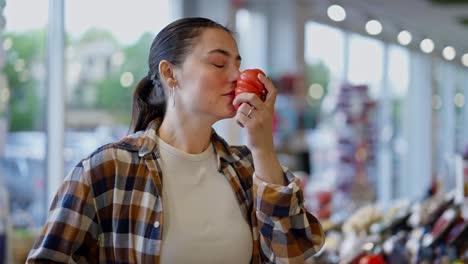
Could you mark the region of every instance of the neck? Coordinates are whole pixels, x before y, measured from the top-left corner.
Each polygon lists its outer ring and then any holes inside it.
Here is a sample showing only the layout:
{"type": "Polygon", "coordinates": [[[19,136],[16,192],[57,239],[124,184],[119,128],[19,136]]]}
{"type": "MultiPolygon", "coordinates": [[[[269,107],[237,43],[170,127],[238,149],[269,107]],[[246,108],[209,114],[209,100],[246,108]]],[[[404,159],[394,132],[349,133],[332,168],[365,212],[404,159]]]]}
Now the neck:
{"type": "Polygon", "coordinates": [[[202,152],[207,149],[211,141],[211,127],[213,123],[196,116],[177,113],[177,110],[169,108],[158,131],[158,135],[162,140],[180,150],[190,154],[197,154],[202,152]]]}

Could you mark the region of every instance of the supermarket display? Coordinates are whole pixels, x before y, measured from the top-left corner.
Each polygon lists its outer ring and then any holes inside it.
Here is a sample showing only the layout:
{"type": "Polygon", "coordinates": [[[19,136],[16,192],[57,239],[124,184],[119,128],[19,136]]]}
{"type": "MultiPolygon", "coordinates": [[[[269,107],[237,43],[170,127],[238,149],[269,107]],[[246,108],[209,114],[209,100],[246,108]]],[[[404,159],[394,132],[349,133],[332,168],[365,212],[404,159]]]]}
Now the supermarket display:
{"type": "MultiPolygon", "coordinates": [[[[392,201],[386,206],[376,203],[373,192],[375,159],[374,155],[375,119],[376,103],[369,98],[366,86],[341,85],[340,89],[335,89],[326,100],[329,107],[323,114],[321,124],[308,140],[312,155],[312,174],[305,187],[306,207],[320,218],[327,235],[324,249],[316,255],[311,263],[351,263],[355,264],[378,263],[468,263],[468,220],[463,211],[466,204],[455,199],[455,191],[443,194],[441,189],[431,186],[424,199],[416,201],[404,200],[392,201]]],[[[463,165],[464,185],[468,176],[468,150],[463,165]]],[[[465,198],[468,196],[465,190],[465,198]]]]}
{"type": "MultiPolygon", "coordinates": [[[[467,98],[468,79],[460,62],[465,52],[458,48],[453,62],[440,59],[441,44],[434,39],[434,53],[418,52],[423,35],[434,38],[430,32],[413,32],[413,44],[400,46],[389,37],[395,26],[386,27],[383,17],[383,34],[376,38],[362,33],[365,28],[355,31],[354,20],[379,15],[370,13],[373,6],[349,9],[347,20],[330,22],[318,9],[328,4],[339,5],[339,1],[299,1],[298,16],[291,20],[287,17],[290,13],[272,6],[263,11],[264,3],[257,1],[231,0],[230,19],[238,33],[239,47],[246,66],[259,65],[272,77],[277,90],[273,120],[274,141],[282,166],[295,169],[294,174],[300,180],[305,200],[304,207],[320,220],[326,235],[325,244],[321,251],[309,260],[308,264],[423,264],[468,263],[468,145],[463,153],[457,153],[467,141],[468,121],[467,98]],[[375,57],[379,65],[374,78],[369,78],[371,61],[364,60],[375,57]],[[382,50],[382,58],[368,51],[364,43],[374,44],[382,50]],[[406,197],[427,189],[423,197],[388,201],[387,197],[406,197]],[[320,84],[320,96],[311,96],[309,85],[320,84]],[[357,79],[369,80],[369,85],[345,83],[357,79]],[[452,70],[444,63],[456,65],[457,74],[447,74],[452,70]],[[363,78],[352,78],[354,72],[362,72],[363,78]],[[253,23],[257,31],[245,34],[253,23]],[[310,82],[305,78],[311,71],[315,74],[310,82]],[[434,175],[419,172],[423,166],[434,175]],[[443,189],[453,187],[453,177],[457,180],[453,190],[443,189]],[[447,76],[457,76],[446,84],[447,76]],[[387,201],[376,202],[376,196],[387,201]],[[378,142],[378,134],[386,134],[378,142]],[[377,189],[378,174],[382,176],[377,189]],[[260,47],[261,53],[256,49],[252,43],[260,47]],[[451,92],[445,88],[454,86],[451,92]],[[296,31],[298,24],[303,28],[296,31]],[[384,117],[379,123],[378,116],[384,117]]],[[[46,131],[14,131],[9,127],[11,104],[17,95],[4,67],[11,57],[21,59],[14,51],[17,41],[7,40],[12,32],[5,33],[5,0],[0,0],[0,158],[6,158],[5,151],[16,154],[7,161],[0,160],[0,263],[23,263],[39,232],[35,227],[45,221],[48,177],[46,173],[46,131]],[[22,147],[29,139],[36,144],[26,144],[26,151],[11,150],[10,142],[22,147]]],[[[91,75],[101,67],[123,67],[132,56],[127,56],[127,50],[100,55],[100,43],[96,42],[97,59],[83,51],[83,46],[67,47],[65,55],[74,58],[71,66],[92,65],[88,70],[65,77],[91,75]]],[[[97,140],[98,129],[94,132],[76,132],[65,138],[66,167],[74,166],[76,158],[89,153],[82,145],[98,145],[110,138],[102,134],[97,140]]],[[[268,92],[257,77],[263,71],[251,68],[240,73],[233,96],[247,92],[257,94],[264,102],[268,92]]],[[[181,1],[173,14],[194,14],[212,6],[229,7],[223,4],[208,5],[203,1],[181,1]]],[[[92,97],[94,84],[84,89],[73,89],[73,96],[92,97]]],[[[72,105],[74,114],[89,116],[88,110],[72,105]]],[[[42,76],[43,62],[30,72],[42,76]]],[[[38,95],[44,89],[45,81],[37,87],[38,95]]],[[[392,10],[381,7],[388,18],[392,10]]],[[[125,136],[128,129],[124,127],[119,138],[125,136]]],[[[80,67],[69,67],[73,72],[80,67]]]]}
{"type": "Polygon", "coordinates": [[[344,208],[351,211],[375,198],[372,175],[375,175],[375,121],[376,103],[368,96],[368,87],[364,85],[354,85],[344,84],[331,90],[330,94],[324,99],[324,110],[321,117],[320,125],[309,135],[308,140],[311,156],[311,180],[305,191],[309,198],[308,209],[315,213],[321,218],[329,218],[334,208],[344,208]],[[326,194],[332,196],[324,202],[320,197],[326,194]]]}
{"type": "Polygon", "coordinates": [[[468,220],[461,215],[461,204],[455,203],[453,192],[447,194],[437,194],[422,201],[412,203],[405,201],[396,202],[389,208],[381,208],[376,204],[369,204],[360,208],[341,223],[335,223],[326,230],[327,235],[325,247],[314,259],[312,263],[393,263],[468,263],[468,220]]]}
{"type": "MultiPolygon", "coordinates": [[[[463,210],[467,207],[466,200],[456,199],[456,189],[445,193],[439,189],[435,192],[428,191],[428,196],[421,200],[415,201],[404,200],[392,201],[389,206],[384,207],[376,203],[369,203],[340,218],[332,217],[322,220],[326,234],[326,242],[324,248],[313,259],[310,263],[322,264],[347,263],[361,264],[366,263],[388,263],[392,264],[409,263],[468,263],[468,219],[463,210]]],[[[466,180],[468,169],[468,151],[463,158],[464,165],[461,169],[466,180]]],[[[464,181],[462,186],[466,188],[466,181],[464,181]]]]}

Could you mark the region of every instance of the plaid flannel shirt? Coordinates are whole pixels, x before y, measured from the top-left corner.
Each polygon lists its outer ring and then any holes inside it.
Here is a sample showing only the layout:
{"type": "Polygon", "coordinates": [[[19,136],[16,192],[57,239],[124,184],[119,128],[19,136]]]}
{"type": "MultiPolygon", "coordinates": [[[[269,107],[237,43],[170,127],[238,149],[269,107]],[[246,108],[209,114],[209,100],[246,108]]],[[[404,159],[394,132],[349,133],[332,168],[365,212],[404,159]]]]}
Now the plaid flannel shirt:
{"type": "MultiPolygon", "coordinates": [[[[159,160],[160,156],[156,145],[155,134],[160,124],[160,118],[150,122],[147,131],[140,131],[125,138],[118,142],[102,146],[88,157],[79,162],[76,166],[66,177],[54,199],[46,222],[28,257],[27,263],[159,263],[159,259],[164,218],[161,197],[163,187],[159,160]]],[[[304,210],[302,193],[299,182],[288,169],[284,168],[284,173],[287,185],[283,186],[266,183],[255,177],[252,156],[247,147],[230,146],[212,130],[212,139],[218,163],[218,169],[225,177],[233,188],[243,214],[251,227],[253,242],[253,253],[251,263],[304,263],[305,259],[316,253],[324,243],[324,235],[320,224],[316,218],[304,210]]]]}

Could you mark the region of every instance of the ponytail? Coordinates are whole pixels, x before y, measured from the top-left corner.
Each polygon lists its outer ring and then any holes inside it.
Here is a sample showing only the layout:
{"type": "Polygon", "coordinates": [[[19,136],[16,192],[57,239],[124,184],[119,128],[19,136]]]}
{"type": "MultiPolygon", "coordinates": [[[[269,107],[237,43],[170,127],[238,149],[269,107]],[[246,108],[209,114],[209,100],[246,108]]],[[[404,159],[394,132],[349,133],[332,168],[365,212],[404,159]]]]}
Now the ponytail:
{"type": "Polygon", "coordinates": [[[131,127],[130,129],[132,133],[142,130],[145,130],[151,121],[157,118],[163,118],[165,114],[166,106],[166,102],[165,97],[162,86],[159,82],[155,86],[152,81],[145,76],[137,85],[133,93],[132,116],[131,127]]]}

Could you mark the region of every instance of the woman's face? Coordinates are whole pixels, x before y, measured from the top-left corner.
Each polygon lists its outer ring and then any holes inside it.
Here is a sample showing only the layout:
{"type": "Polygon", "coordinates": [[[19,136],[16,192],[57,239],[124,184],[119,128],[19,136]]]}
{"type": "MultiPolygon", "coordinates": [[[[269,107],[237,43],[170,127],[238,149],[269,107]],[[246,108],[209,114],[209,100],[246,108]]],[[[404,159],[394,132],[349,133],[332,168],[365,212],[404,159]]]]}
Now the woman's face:
{"type": "Polygon", "coordinates": [[[236,113],[232,103],[234,96],[234,90],[239,73],[239,69],[241,60],[235,39],[227,32],[222,29],[204,29],[196,39],[191,51],[186,58],[182,67],[176,68],[175,71],[179,89],[176,89],[176,107],[187,113],[198,115],[202,118],[206,117],[211,121],[215,122],[221,119],[233,117],[236,113]]]}

